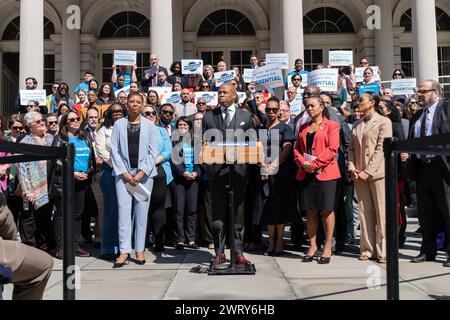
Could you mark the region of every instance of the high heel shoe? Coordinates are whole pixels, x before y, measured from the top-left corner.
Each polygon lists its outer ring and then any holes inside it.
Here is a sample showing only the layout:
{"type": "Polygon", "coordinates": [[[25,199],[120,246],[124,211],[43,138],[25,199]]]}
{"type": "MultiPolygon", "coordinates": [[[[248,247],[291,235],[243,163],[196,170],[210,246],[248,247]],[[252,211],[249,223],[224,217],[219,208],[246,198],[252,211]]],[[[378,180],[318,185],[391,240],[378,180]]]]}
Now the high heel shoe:
{"type": "Polygon", "coordinates": [[[128,265],[130,257],[130,254],[128,254],[126,259],[122,262],[118,262],[116,261],[113,266],[114,270],[116,268],[121,268],[125,265],[128,265]]]}
{"type": "Polygon", "coordinates": [[[303,257],[302,262],[308,263],[313,261],[314,258],[317,254],[317,249],[316,252],[311,256],[307,255],[307,254],[303,257]]]}
{"type": "Polygon", "coordinates": [[[133,259],[136,264],[139,265],[145,265],[146,262],[145,257],[145,255],[143,260],[138,259],[137,254],[136,255],[136,259],[133,259]]]}
{"type": "Polygon", "coordinates": [[[318,264],[329,264],[331,260],[331,257],[325,257],[321,256],[318,260],[318,264]]]}

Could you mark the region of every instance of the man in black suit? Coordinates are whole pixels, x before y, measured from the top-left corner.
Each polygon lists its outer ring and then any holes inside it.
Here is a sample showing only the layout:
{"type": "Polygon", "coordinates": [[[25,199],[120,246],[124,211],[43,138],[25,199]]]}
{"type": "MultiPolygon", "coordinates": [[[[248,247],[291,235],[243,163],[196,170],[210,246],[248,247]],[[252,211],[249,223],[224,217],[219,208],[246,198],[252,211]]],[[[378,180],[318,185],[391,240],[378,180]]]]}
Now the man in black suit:
{"type": "MultiPolygon", "coordinates": [[[[440,156],[413,154],[411,158],[409,173],[416,182],[418,214],[422,232],[422,243],[420,253],[417,257],[413,258],[411,262],[419,263],[427,261],[434,261],[437,254],[436,237],[443,227],[446,235],[447,253],[450,253],[448,246],[448,240],[450,236],[450,156],[440,156]]],[[[443,101],[441,95],[441,88],[438,82],[431,80],[426,80],[421,83],[418,88],[419,105],[423,108],[416,113],[410,123],[409,138],[420,138],[433,135],[437,135],[450,132],[450,103],[443,101]]],[[[450,255],[443,266],[450,267],[450,255]]],[[[441,147],[448,149],[450,148],[450,142],[441,147]]]]}
{"type": "MultiPolygon", "coordinates": [[[[206,112],[203,118],[203,131],[204,133],[211,129],[217,130],[217,134],[224,136],[222,141],[216,136],[214,141],[212,138],[210,142],[229,142],[242,141],[243,137],[238,138],[234,136],[233,140],[227,138],[225,133],[229,130],[236,130],[241,129],[245,132],[250,129],[253,129],[248,132],[250,140],[256,141],[256,131],[254,131],[252,119],[250,113],[239,108],[235,103],[237,94],[234,86],[230,84],[225,84],[220,87],[218,93],[219,107],[210,112],[206,112]]],[[[226,190],[226,186],[228,181],[228,167],[223,164],[205,165],[206,174],[209,180],[214,207],[213,212],[213,224],[214,242],[216,255],[213,261],[215,265],[224,263],[226,259],[224,251],[229,228],[227,227],[228,213],[228,202],[226,190]]],[[[235,208],[234,234],[236,254],[234,258],[237,265],[251,264],[244,258],[243,251],[244,218],[245,202],[245,193],[246,179],[248,168],[246,164],[236,164],[234,167],[234,180],[233,184],[235,208]]]]}
{"type": "Polygon", "coordinates": [[[144,76],[141,82],[141,87],[143,92],[146,93],[148,92],[150,87],[154,87],[158,86],[158,72],[162,71],[163,72],[165,73],[167,79],[168,73],[167,68],[164,67],[159,65],[159,59],[157,55],[151,53],[150,58],[150,68],[144,70],[144,76]]]}

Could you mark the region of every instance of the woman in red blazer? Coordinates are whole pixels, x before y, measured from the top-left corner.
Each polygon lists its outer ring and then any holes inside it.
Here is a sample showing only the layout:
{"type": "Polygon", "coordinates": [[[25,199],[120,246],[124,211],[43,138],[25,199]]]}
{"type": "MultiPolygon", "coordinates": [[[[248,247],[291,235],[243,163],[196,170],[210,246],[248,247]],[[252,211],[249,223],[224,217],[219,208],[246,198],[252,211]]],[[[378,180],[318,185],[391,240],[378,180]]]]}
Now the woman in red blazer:
{"type": "Polygon", "coordinates": [[[330,121],[327,117],[328,112],[324,105],[323,101],[318,97],[310,98],[306,101],[306,111],[311,118],[311,121],[303,125],[300,129],[296,144],[294,151],[294,156],[298,169],[297,174],[297,178],[300,182],[300,199],[301,209],[307,211],[307,228],[310,245],[307,255],[303,257],[303,262],[312,262],[314,256],[318,250],[316,240],[320,213],[323,221],[325,237],[325,244],[323,254],[318,260],[318,264],[326,264],[330,262],[332,251],[332,240],[335,223],[334,209],[337,181],[340,177],[340,173],[336,158],[339,146],[339,125],[335,122],[330,121]]]}

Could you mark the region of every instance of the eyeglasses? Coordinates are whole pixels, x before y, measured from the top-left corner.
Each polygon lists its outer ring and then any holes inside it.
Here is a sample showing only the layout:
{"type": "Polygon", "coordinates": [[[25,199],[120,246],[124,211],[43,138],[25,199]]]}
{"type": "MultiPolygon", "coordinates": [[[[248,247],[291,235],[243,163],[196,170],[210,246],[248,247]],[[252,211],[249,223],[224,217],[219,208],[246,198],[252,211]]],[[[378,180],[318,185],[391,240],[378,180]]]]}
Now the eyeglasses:
{"type": "Polygon", "coordinates": [[[79,122],[80,121],[80,117],[76,117],[78,118],[72,118],[66,120],[71,123],[79,122]]]}
{"type": "Polygon", "coordinates": [[[266,113],[272,113],[270,112],[277,113],[279,109],[279,108],[265,108],[266,113]]]}
{"type": "Polygon", "coordinates": [[[319,97],[320,95],[319,93],[309,92],[304,92],[303,95],[305,97],[319,97]]]}
{"type": "Polygon", "coordinates": [[[147,117],[152,116],[156,116],[156,112],[152,112],[148,111],[149,112],[144,112],[143,115],[147,117]]]}
{"type": "Polygon", "coordinates": [[[172,115],[175,113],[173,111],[163,110],[162,113],[165,114],[172,115]]]}
{"type": "Polygon", "coordinates": [[[413,105],[417,105],[417,102],[413,101],[415,102],[411,102],[408,104],[413,105]]]}
{"type": "Polygon", "coordinates": [[[401,73],[394,73],[394,76],[401,76],[401,73]]]}
{"type": "Polygon", "coordinates": [[[417,93],[423,95],[433,91],[435,91],[435,89],[431,89],[429,90],[418,90],[417,93]]]}
{"type": "Polygon", "coordinates": [[[51,88],[53,89],[59,89],[59,87],[58,86],[54,86],[54,87],[51,88]]]}
{"type": "Polygon", "coordinates": [[[200,88],[210,88],[210,86],[208,85],[207,86],[203,86],[200,88]]]}
{"type": "Polygon", "coordinates": [[[205,106],[206,104],[207,103],[200,102],[196,104],[199,106],[205,106]]]}
{"type": "Polygon", "coordinates": [[[361,61],[360,64],[365,65],[369,63],[366,61],[361,61]]]}
{"type": "Polygon", "coordinates": [[[300,81],[302,80],[298,78],[294,78],[293,81],[300,81]]]}
{"type": "Polygon", "coordinates": [[[15,131],[22,131],[23,130],[23,126],[14,126],[11,128],[15,131]]]}
{"type": "Polygon", "coordinates": [[[52,126],[50,125],[57,125],[57,121],[50,121],[49,120],[48,125],[52,126]]]}

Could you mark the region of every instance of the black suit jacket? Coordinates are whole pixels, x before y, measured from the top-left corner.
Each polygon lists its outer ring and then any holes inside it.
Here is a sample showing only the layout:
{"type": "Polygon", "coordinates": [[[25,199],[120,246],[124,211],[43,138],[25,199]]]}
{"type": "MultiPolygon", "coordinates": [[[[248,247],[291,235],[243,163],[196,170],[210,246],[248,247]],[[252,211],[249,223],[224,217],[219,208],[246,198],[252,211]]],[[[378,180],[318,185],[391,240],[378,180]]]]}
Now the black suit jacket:
{"type": "MultiPolygon", "coordinates": [[[[432,129],[432,135],[437,135],[450,132],[450,102],[441,100],[438,104],[435,111],[433,120],[432,129]]],[[[439,164],[441,165],[443,176],[444,181],[450,186],[450,156],[437,156],[439,164]]],[[[410,178],[415,179],[415,174],[418,170],[417,165],[421,160],[417,158],[416,154],[412,154],[410,163],[409,174],[410,178]]],[[[422,116],[423,110],[419,110],[410,121],[409,136],[407,136],[411,139],[416,138],[414,135],[416,121],[422,116]]],[[[440,147],[443,148],[450,149],[450,141],[446,144],[440,147]]]]}
{"type": "Polygon", "coordinates": [[[166,68],[161,66],[157,66],[159,67],[152,67],[148,69],[145,69],[144,72],[143,78],[141,82],[141,88],[144,93],[148,92],[150,87],[152,87],[152,81],[157,78],[157,74],[159,71],[163,71],[166,75],[166,77],[169,77],[168,72],[166,68]],[[145,79],[145,74],[149,74],[150,78],[149,79],[145,79]]]}
{"type": "MultiPolygon", "coordinates": [[[[251,114],[235,105],[236,111],[229,127],[227,127],[223,118],[220,106],[213,110],[205,113],[202,122],[203,133],[211,129],[217,129],[222,135],[224,143],[226,139],[226,130],[229,129],[235,129],[233,130],[241,129],[245,132],[250,129],[254,129],[248,133],[251,140],[256,141],[257,137],[253,125],[251,114]]],[[[229,172],[224,164],[215,164],[213,165],[205,165],[205,170],[209,180],[213,180],[216,175],[222,176],[229,172]]],[[[236,173],[242,177],[246,177],[247,165],[236,164],[234,168],[236,173]]],[[[218,141],[217,137],[212,137],[211,142],[218,141]]],[[[235,136],[234,140],[235,142],[242,141],[242,139],[237,139],[235,136]]],[[[227,142],[231,142],[228,139],[227,142]]]]}

